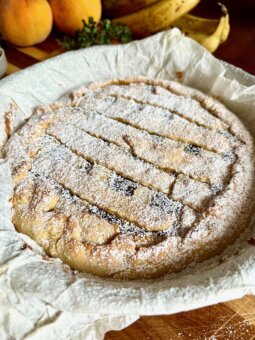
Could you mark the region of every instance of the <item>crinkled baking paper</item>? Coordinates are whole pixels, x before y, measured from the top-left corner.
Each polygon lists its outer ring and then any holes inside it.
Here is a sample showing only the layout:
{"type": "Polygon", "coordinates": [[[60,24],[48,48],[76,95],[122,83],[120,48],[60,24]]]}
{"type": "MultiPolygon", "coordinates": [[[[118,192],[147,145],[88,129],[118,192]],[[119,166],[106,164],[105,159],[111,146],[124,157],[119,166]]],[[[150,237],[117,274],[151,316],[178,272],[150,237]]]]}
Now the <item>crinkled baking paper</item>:
{"type": "MultiPolygon", "coordinates": [[[[12,188],[8,162],[2,158],[0,165],[0,339],[102,339],[108,330],[121,329],[138,319],[140,315],[170,314],[240,297],[246,294],[255,294],[255,248],[246,241],[255,234],[254,224],[249,228],[234,245],[228,248],[223,255],[209,260],[199,265],[191,267],[180,273],[167,276],[156,280],[124,282],[98,278],[90,275],[73,272],[68,266],[62,264],[60,260],[47,258],[40,247],[28,237],[16,232],[11,222],[11,202],[12,188]]],[[[0,141],[2,146],[6,140],[6,123],[9,123],[12,132],[30,116],[36,106],[53,102],[69,91],[83,84],[107,79],[141,75],[153,78],[177,80],[216,97],[240,117],[251,133],[255,136],[255,79],[242,71],[220,61],[215,58],[195,42],[183,36],[176,28],[143,40],[123,45],[95,47],[74,52],[69,52],[43,62],[6,78],[0,82],[0,141]]]]}

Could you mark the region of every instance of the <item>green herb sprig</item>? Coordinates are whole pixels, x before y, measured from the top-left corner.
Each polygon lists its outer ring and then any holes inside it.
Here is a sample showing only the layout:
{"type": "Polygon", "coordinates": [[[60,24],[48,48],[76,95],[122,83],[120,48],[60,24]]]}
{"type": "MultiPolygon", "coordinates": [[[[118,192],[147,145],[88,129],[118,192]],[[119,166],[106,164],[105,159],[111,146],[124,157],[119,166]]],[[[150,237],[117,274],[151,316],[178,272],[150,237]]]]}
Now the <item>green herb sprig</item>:
{"type": "Polygon", "coordinates": [[[110,44],[111,42],[115,42],[126,43],[132,40],[132,36],[131,32],[127,26],[119,23],[114,24],[108,19],[103,20],[98,23],[94,21],[92,17],[89,17],[87,24],[83,19],[83,29],[77,30],[74,37],[65,36],[62,40],[58,40],[59,45],[66,50],[74,50],[91,46],[98,45],[110,44]]]}

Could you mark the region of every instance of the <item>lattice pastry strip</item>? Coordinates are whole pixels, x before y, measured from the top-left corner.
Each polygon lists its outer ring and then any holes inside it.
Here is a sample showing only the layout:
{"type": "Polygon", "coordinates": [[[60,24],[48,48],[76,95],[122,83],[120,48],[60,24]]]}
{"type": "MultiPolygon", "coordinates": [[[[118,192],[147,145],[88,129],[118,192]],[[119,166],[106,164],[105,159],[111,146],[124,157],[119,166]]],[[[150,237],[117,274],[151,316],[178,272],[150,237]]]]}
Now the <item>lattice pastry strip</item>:
{"type": "Polygon", "coordinates": [[[40,153],[38,157],[33,163],[32,170],[42,175],[51,177],[55,180],[69,189],[78,196],[91,202],[108,211],[137,224],[142,227],[148,230],[160,230],[169,228],[176,220],[182,206],[179,202],[174,202],[165,195],[152,190],[117,175],[110,170],[99,165],[90,163],[73,153],[68,149],[56,142],[56,147],[49,152],[40,153]]]}
{"type": "Polygon", "coordinates": [[[129,144],[132,147],[133,153],[145,160],[150,162],[163,169],[167,169],[178,173],[182,173],[195,179],[203,182],[216,183],[224,183],[229,176],[230,175],[229,170],[231,167],[231,162],[228,160],[224,160],[223,156],[206,152],[202,149],[193,145],[187,144],[179,143],[174,146],[164,139],[160,140],[156,138],[146,138],[135,137],[127,135],[125,139],[129,144]]]}
{"type": "Polygon", "coordinates": [[[175,140],[179,140],[186,143],[191,143],[205,148],[209,150],[220,152],[225,152],[231,150],[230,140],[221,133],[217,131],[210,130],[198,125],[191,123],[179,116],[161,108],[140,104],[128,99],[108,96],[97,95],[88,93],[79,102],[79,106],[98,112],[106,116],[145,130],[158,135],[168,137],[175,140]]]}
{"type": "Polygon", "coordinates": [[[69,124],[58,123],[50,126],[47,130],[48,133],[67,146],[79,155],[90,161],[93,161],[115,171],[119,174],[138,182],[145,186],[150,187],[168,194],[170,187],[175,180],[175,175],[173,174],[162,171],[156,168],[152,165],[141,160],[133,156],[130,152],[119,147],[114,144],[106,142],[90,135],[83,131],[69,124]]]}
{"type": "Polygon", "coordinates": [[[196,210],[204,211],[209,204],[210,204],[212,199],[223,189],[223,187],[214,185],[215,186],[211,186],[206,183],[195,181],[186,177],[182,175],[178,175],[172,191],[171,196],[174,200],[178,200],[185,204],[186,204],[196,210]]]}
{"type": "MultiPolygon", "coordinates": [[[[52,125],[46,132],[49,133],[76,153],[88,160],[94,161],[115,171],[124,177],[128,177],[142,184],[163,192],[169,195],[170,188],[177,177],[159,170],[151,165],[133,157],[129,152],[121,149],[114,144],[110,144],[87,134],[81,130],[69,125],[57,123],[52,125]]],[[[221,190],[220,185],[217,192],[217,186],[211,186],[206,183],[195,181],[183,175],[179,175],[174,186],[171,196],[174,200],[178,200],[185,204],[191,205],[195,209],[200,210],[208,204],[214,196],[221,190]]]]}
{"type": "Polygon", "coordinates": [[[126,98],[127,99],[132,99],[142,104],[154,105],[169,110],[173,113],[179,114],[182,117],[186,118],[192,122],[197,123],[197,124],[214,130],[221,129],[228,129],[228,125],[221,120],[206,111],[199,102],[192,98],[178,95],[160,86],[148,85],[144,83],[135,83],[124,86],[125,85],[111,85],[98,90],[101,93],[105,95],[109,95],[126,98]]]}
{"type": "Polygon", "coordinates": [[[235,157],[233,152],[229,153],[229,157],[226,157],[228,154],[219,155],[195,146],[186,144],[161,137],[153,136],[146,132],[113,120],[87,110],[83,111],[79,108],[70,108],[64,111],[61,109],[56,112],[56,121],[64,122],[69,117],[69,123],[99,138],[116,144],[131,151],[137,156],[144,160],[169,171],[181,172],[195,179],[213,183],[223,183],[229,175],[229,168],[235,157]]]}

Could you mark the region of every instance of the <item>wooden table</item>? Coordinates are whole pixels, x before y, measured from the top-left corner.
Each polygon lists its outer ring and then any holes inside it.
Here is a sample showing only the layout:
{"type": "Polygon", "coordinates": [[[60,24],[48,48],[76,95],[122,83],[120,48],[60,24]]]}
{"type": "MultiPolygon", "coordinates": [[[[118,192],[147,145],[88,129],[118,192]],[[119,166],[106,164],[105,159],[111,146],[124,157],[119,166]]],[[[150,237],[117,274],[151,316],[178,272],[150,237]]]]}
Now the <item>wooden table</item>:
{"type": "MultiPolygon", "coordinates": [[[[204,340],[208,339],[215,340],[250,340],[255,339],[255,297],[247,296],[241,299],[225,303],[221,303],[210,307],[201,308],[194,311],[187,312],[170,315],[142,317],[135,323],[123,330],[117,332],[113,331],[106,333],[105,340],[173,340],[177,339],[188,340],[204,340]]],[[[228,6],[230,14],[231,32],[230,36],[227,42],[218,49],[215,54],[217,57],[242,68],[247,71],[255,75],[255,0],[244,0],[240,1],[226,0],[223,2],[228,6]]],[[[37,62],[53,56],[61,52],[55,40],[56,35],[53,35],[44,42],[34,47],[22,49],[6,46],[6,52],[9,63],[8,74],[18,71],[37,62]]],[[[205,0],[196,12],[211,16],[214,15],[215,8],[214,4],[216,0],[205,0]]]]}

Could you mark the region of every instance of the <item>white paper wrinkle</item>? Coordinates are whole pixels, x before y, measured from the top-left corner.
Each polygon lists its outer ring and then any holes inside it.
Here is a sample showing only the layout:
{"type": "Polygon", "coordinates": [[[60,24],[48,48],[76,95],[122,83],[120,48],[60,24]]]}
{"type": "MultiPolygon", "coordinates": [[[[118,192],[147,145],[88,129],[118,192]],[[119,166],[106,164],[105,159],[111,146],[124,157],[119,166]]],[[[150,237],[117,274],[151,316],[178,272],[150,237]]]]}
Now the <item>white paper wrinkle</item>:
{"type": "MultiPolygon", "coordinates": [[[[225,250],[224,254],[187,269],[182,272],[154,280],[126,282],[97,278],[90,275],[74,272],[59,260],[48,258],[37,244],[27,236],[16,232],[11,222],[12,209],[9,200],[12,194],[11,176],[8,162],[0,160],[0,339],[33,339],[102,339],[107,331],[113,329],[121,329],[138,319],[140,315],[167,314],[183,311],[240,297],[248,293],[255,294],[255,247],[248,245],[247,240],[255,234],[254,222],[234,245],[225,250]],[[232,256],[238,250],[239,256],[232,256]]],[[[0,146],[6,142],[4,115],[12,103],[16,103],[17,111],[12,120],[12,132],[32,114],[35,107],[53,102],[69,91],[86,83],[130,76],[145,76],[153,78],[172,79],[178,80],[178,73],[183,72],[182,82],[215,96],[239,116],[255,136],[255,78],[242,71],[216,59],[198,44],[182,35],[176,28],[158,34],[143,40],[124,45],[108,46],[101,46],[63,54],[8,77],[0,82],[0,146]]]]}

